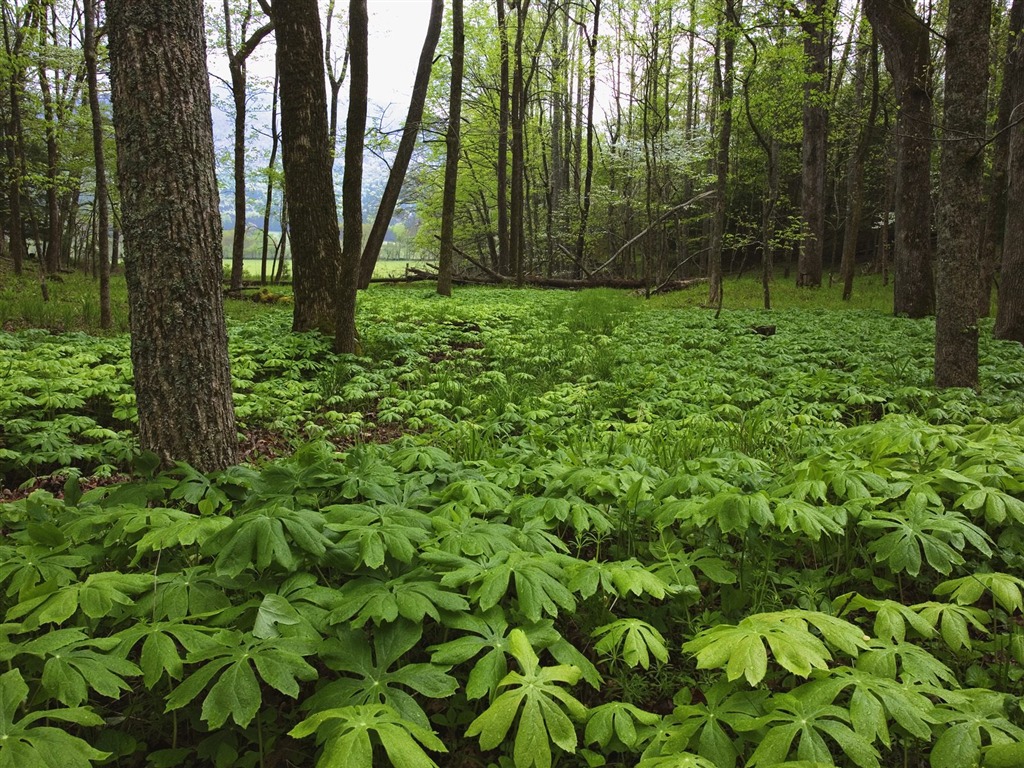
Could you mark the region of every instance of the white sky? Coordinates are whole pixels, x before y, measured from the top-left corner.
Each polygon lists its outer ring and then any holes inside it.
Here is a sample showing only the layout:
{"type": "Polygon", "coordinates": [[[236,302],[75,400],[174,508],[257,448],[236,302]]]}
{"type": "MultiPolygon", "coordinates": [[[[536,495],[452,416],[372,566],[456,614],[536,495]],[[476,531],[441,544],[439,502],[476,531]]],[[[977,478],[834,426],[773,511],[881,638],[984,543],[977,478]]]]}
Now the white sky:
{"type": "Polygon", "coordinates": [[[369,99],[379,105],[394,104],[391,116],[403,119],[411,91],[418,59],[429,16],[430,0],[368,0],[369,22],[369,99]],[[398,109],[401,114],[396,116],[393,110],[398,109]]]}

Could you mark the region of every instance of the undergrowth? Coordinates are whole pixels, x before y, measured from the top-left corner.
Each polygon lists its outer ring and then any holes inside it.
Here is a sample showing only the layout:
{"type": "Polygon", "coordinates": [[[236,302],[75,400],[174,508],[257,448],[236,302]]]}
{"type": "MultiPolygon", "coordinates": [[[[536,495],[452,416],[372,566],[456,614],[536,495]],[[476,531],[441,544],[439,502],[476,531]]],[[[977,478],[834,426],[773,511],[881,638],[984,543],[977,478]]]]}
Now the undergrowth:
{"type": "Polygon", "coordinates": [[[419,289],[369,292],[361,306],[362,356],[334,356],[322,336],[290,334],[286,310],[265,311],[230,328],[236,405],[242,429],[272,432],[291,442],[295,452],[205,476],[183,465],[164,472],[132,442],[133,407],[126,341],[31,331],[0,336],[6,362],[0,414],[4,478],[62,472],[63,492],[39,491],[0,508],[0,660],[0,765],[227,766],[667,766],[1002,766],[1024,762],[1024,579],[1024,354],[1019,346],[984,340],[980,391],[934,391],[930,378],[932,324],[855,311],[708,312],[657,308],[612,292],[465,291],[447,301],[419,289]],[[134,457],[135,480],[93,488],[89,473],[120,471],[134,457]],[[773,337],[752,332],[766,322],[777,326],[773,337]]]}

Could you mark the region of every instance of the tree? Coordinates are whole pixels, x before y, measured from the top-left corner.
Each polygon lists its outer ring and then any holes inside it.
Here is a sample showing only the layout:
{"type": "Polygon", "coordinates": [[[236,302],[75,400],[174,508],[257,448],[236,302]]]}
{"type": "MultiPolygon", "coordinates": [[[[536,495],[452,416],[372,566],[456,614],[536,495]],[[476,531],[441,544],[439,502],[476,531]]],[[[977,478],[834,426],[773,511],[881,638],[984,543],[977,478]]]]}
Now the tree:
{"type": "Polygon", "coordinates": [[[445,175],[444,180],[437,291],[440,295],[451,296],[451,290],[454,244],[454,222],[458,176],[465,49],[465,33],[462,0],[453,0],[452,11],[453,44],[451,66],[448,123],[446,137],[445,175]]]}
{"type": "Polygon", "coordinates": [[[977,298],[979,291],[979,245],[982,233],[982,193],[986,119],[989,35],[991,0],[950,0],[946,39],[945,101],[940,166],[941,181],[938,208],[938,240],[936,282],[935,384],[940,387],[975,387],[978,382],[978,357],[977,298]]]}
{"type": "Polygon", "coordinates": [[[317,0],[276,0],[272,10],[277,44],[276,55],[280,84],[282,147],[286,198],[291,231],[294,303],[293,330],[300,332],[314,329],[329,334],[334,332],[338,314],[338,273],[342,259],[332,172],[333,161],[328,141],[327,108],[324,55],[317,0]]]}
{"type": "Polygon", "coordinates": [[[107,203],[108,194],[105,161],[103,127],[98,88],[97,63],[97,36],[95,30],[96,11],[98,0],[84,0],[84,45],[95,170],[95,191],[94,204],[97,210],[99,271],[100,327],[108,330],[112,324],[110,297],[110,260],[108,240],[109,218],[107,203]]]}
{"type": "Polygon", "coordinates": [[[360,264],[359,285],[362,289],[368,286],[395,209],[421,126],[434,54],[440,34],[444,5],[443,0],[431,0],[431,12],[418,63],[407,116],[400,141],[379,206],[364,247],[360,264]]]}
{"type": "Polygon", "coordinates": [[[801,198],[804,232],[798,262],[797,287],[820,287],[822,278],[822,262],[825,222],[825,193],[827,130],[827,112],[823,97],[826,87],[825,79],[828,49],[827,38],[826,0],[808,0],[801,22],[803,33],[807,71],[804,86],[801,198]]]}
{"type": "MultiPolygon", "coordinates": [[[[1000,274],[998,309],[994,331],[995,338],[1013,340],[1024,344],[1024,127],[1018,119],[1011,129],[1008,171],[1008,185],[1004,241],[1000,274]]],[[[1008,41],[1010,48],[1004,77],[1012,80],[1011,99],[1016,113],[1024,106],[1024,34],[1019,32],[1008,41]]],[[[1011,12],[1011,28],[1021,29],[1020,21],[1024,13],[1024,2],[1014,0],[1011,12]]]]}
{"type": "Polygon", "coordinates": [[[733,103],[735,72],[734,63],[736,36],[739,21],[734,0],[725,0],[724,14],[718,28],[718,45],[722,50],[721,63],[716,57],[715,72],[715,84],[719,92],[719,120],[715,162],[715,180],[708,262],[709,297],[708,306],[720,305],[722,301],[722,253],[724,241],[726,212],[726,197],[729,173],[729,156],[733,119],[733,103]]]}
{"type": "Polygon", "coordinates": [[[234,292],[241,290],[244,271],[244,245],[246,229],[246,178],[245,167],[247,79],[247,60],[259,44],[273,29],[273,21],[265,23],[249,34],[249,28],[254,16],[253,0],[248,0],[238,19],[238,44],[236,48],[234,21],[230,0],[223,0],[224,45],[230,71],[230,87],[234,112],[233,162],[234,166],[234,216],[235,222],[232,241],[230,288],[234,292]]]}
{"type": "Polygon", "coordinates": [[[214,156],[202,0],[167,0],[142,6],[130,0],[107,0],[112,94],[122,200],[122,225],[126,243],[125,266],[129,300],[133,367],[142,448],[154,451],[164,462],[182,460],[205,472],[223,468],[237,461],[237,439],[221,291],[221,230],[214,156]]]}
{"type": "Polygon", "coordinates": [[[896,126],[896,157],[894,287],[894,314],[918,318],[931,314],[934,307],[931,242],[931,138],[932,111],[931,60],[928,29],[915,11],[913,0],[864,0],[864,10],[883,48],[886,66],[893,79],[898,107],[896,126]]]}
{"type": "Polygon", "coordinates": [[[362,250],[362,175],[365,128],[367,112],[368,68],[368,16],[366,0],[350,0],[349,21],[350,78],[349,103],[346,125],[345,164],[343,183],[343,232],[342,265],[340,279],[340,296],[336,319],[335,350],[340,353],[352,353],[356,351],[357,334],[355,320],[358,280],[362,250]]]}

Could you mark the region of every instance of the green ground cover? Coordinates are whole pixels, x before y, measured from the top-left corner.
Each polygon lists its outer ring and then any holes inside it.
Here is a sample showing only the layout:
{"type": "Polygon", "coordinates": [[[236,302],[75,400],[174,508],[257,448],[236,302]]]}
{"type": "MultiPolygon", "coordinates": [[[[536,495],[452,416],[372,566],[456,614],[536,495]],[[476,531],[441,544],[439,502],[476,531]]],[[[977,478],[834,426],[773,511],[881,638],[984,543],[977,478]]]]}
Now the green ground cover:
{"type": "MultiPolygon", "coordinates": [[[[39,484],[30,497],[0,506],[0,654],[8,665],[0,680],[0,765],[170,765],[597,766],[998,766],[1024,763],[1024,579],[1024,350],[982,334],[980,391],[931,388],[932,325],[867,309],[727,309],[744,291],[727,283],[726,310],[717,319],[682,292],[648,302],[620,293],[463,289],[446,301],[425,287],[373,288],[360,301],[361,356],[335,356],[323,336],[290,334],[290,308],[229,302],[235,403],[251,462],[207,477],[183,466],[163,473],[136,451],[126,338],[29,330],[0,334],[0,461],[5,485],[39,484]],[[91,475],[118,475],[134,459],[135,477],[97,488],[91,475]]],[[[884,291],[868,284],[861,300],[869,307],[884,291]]]]}

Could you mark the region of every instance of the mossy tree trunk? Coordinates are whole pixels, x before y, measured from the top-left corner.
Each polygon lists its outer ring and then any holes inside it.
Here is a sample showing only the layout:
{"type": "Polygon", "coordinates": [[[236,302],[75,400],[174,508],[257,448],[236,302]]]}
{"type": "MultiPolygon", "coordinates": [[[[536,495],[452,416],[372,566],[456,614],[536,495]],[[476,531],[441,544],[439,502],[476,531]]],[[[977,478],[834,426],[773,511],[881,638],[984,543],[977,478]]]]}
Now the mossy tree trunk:
{"type": "Polygon", "coordinates": [[[205,472],[225,467],[237,460],[237,440],[221,291],[221,227],[215,167],[202,0],[172,0],[142,4],[126,0],[107,0],[112,96],[116,134],[132,344],[131,352],[142,448],[154,451],[165,464],[180,459],[205,472]]]}

